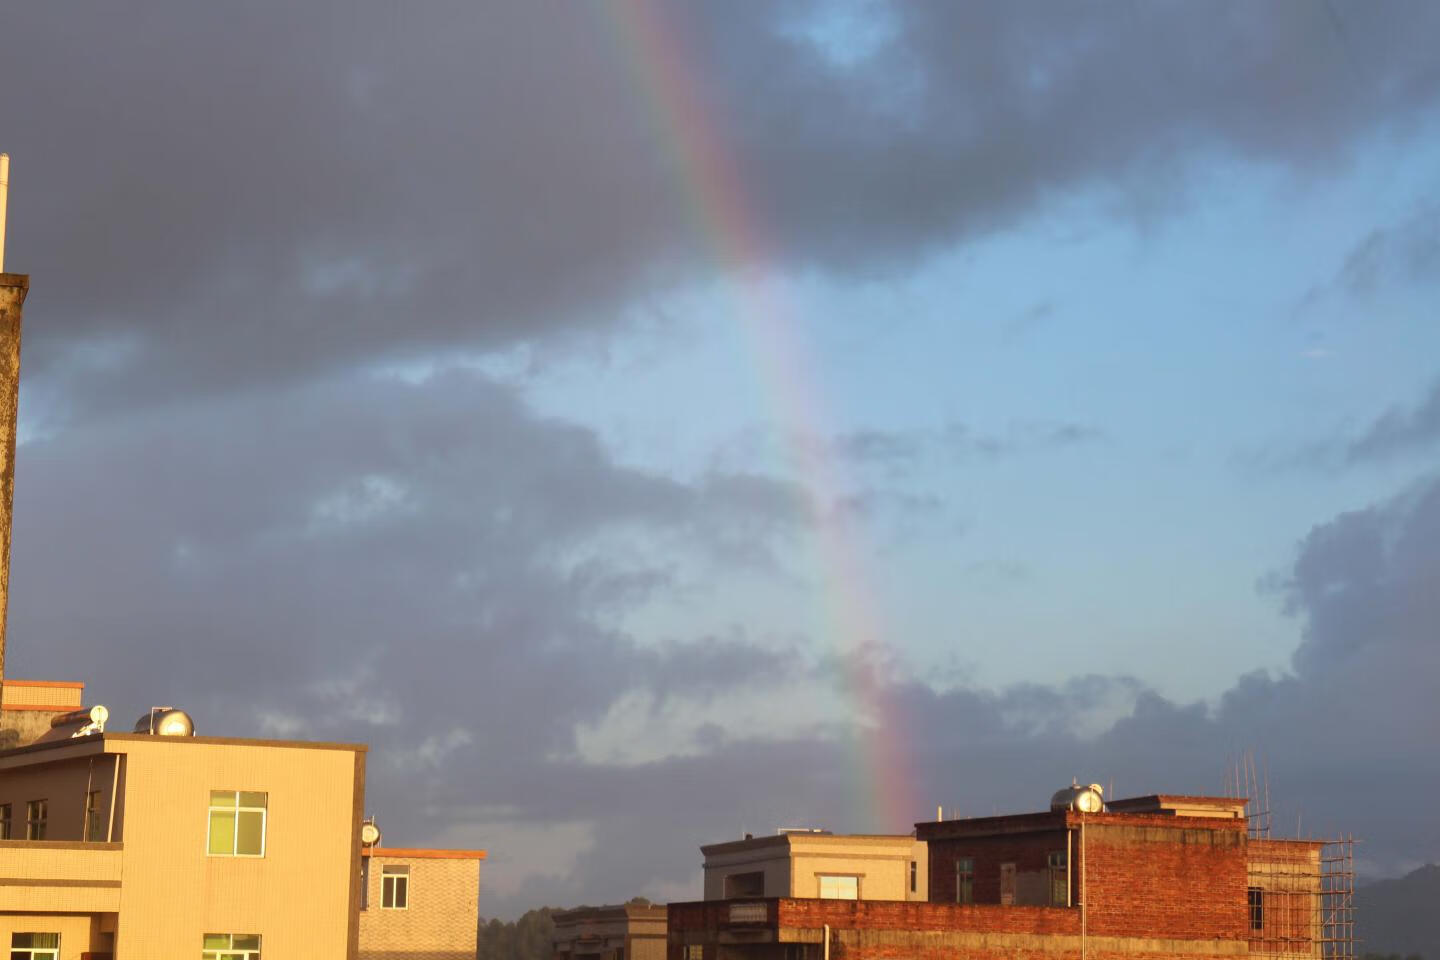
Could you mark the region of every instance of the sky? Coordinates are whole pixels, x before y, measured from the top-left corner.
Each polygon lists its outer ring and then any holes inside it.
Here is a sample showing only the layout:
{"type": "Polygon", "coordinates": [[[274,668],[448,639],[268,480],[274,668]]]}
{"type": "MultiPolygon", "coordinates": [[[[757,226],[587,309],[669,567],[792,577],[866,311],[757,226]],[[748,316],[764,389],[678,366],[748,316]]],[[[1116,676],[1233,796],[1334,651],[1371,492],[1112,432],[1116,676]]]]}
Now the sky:
{"type": "Polygon", "coordinates": [[[0,148],[13,157],[5,269],[28,274],[7,664],[15,677],[80,680],[119,717],[174,702],[207,734],[368,742],[367,805],[391,845],[485,847],[481,913],[509,919],[534,906],[700,897],[700,845],[799,824],[849,832],[908,832],[917,820],[1041,809],[1072,777],[1129,794],[1220,792],[1237,757],[1251,753],[1268,780],[1276,834],[1359,835],[1361,872],[1379,878],[1440,858],[1428,800],[1439,792],[1440,595],[1440,7],[1427,2],[1120,3],[775,2],[261,2],[228,6],[142,0],[127,5],[15,4],[0,30],[0,148]]]}

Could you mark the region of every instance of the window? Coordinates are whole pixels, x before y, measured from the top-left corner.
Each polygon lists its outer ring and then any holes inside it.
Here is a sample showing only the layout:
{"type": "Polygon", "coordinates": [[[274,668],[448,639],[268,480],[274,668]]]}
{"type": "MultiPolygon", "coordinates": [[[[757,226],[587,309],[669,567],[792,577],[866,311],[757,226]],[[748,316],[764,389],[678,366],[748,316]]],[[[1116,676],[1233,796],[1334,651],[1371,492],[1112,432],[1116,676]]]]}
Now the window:
{"type": "Polygon", "coordinates": [[[59,933],[28,933],[12,933],[11,938],[11,960],[58,960],[59,955],[60,937],[59,933]]]}
{"type": "Polygon", "coordinates": [[[692,945],[685,946],[685,955],[684,960],[704,960],[704,949],[703,945],[692,945]]]}
{"type": "Polygon", "coordinates": [[[957,858],[955,865],[955,902],[963,904],[973,904],[974,858],[957,858]]]}
{"type": "Polygon", "coordinates": [[[1016,890],[1016,864],[1012,862],[1000,864],[1000,905],[1014,905],[1016,890]]]}
{"type": "Polygon", "coordinates": [[[12,806],[10,803],[0,804],[0,838],[5,840],[12,839],[12,806]]]}
{"type": "Polygon", "coordinates": [[[105,833],[105,823],[100,814],[100,799],[101,795],[99,791],[88,792],[86,797],[84,838],[88,842],[98,842],[104,839],[105,833]]]}
{"type": "Polygon", "coordinates": [[[227,791],[210,791],[208,853],[213,856],[264,857],[268,794],[264,792],[227,791]]]}
{"type": "Polygon", "coordinates": [[[818,875],[819,887],[819,898],[824,899],[858,900],[858,876],[818,875]]]}
{"type": "Polygon", "coordinates": [[[395,866],[387,865],[382,868],[382,909],[407,909],[408,901],[409,867],[404,865],[395,866]]]}
{"type": "Polygon", "coordinates": [[[48,813],[48,799],[27,801],[27,811],[26,840],[44,840],[47,831],[48,813]]]}
{"type": "Polygon", "coordinates": [[[760,897],[764,896],[765,879],[763,871],[752,872],[727,875],[723,881],[723,895],[725,899],[760,897]]]}
{"type": "Polygon", "coordinates": [[[1259,931],[1264,929],[1264,891],[1260,888],[1252,887],[1247,889],[1250,927],[1251,931],[1259,931]]]}
{"type": "Polygon", "coordinates": [[[260,950],[261,938],[259,934],[226,934],[206,933],[203,939],[202,960],[260,960],[261,954],[260,950]]]}
{"type": "Polygon", "coordinates": [[[1048,868],[1050,883],[1050,904],[1054,906],[1067,906],[1069,901],[1069,879],[1066,853],[1062,851],[1053,851],[1048,854],[1048,868]]]}
{"type": "Polygon", "coordinates": [[[917,892],[918,872],[918,862],[911,860],[909,866],[909,890],[912,894],[917,892]]]}

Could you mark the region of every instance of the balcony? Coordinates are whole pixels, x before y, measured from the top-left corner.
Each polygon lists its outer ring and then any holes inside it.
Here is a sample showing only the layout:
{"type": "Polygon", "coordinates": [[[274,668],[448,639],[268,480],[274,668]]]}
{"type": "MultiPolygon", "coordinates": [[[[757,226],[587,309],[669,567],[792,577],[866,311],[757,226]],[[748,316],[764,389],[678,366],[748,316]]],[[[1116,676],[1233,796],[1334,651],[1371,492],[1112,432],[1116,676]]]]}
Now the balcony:
{"type": "Polygon", "coordinates": [[[113,913],[119,910],[123,845],[119,843],[88,843],[65,841],[0,840],[0,913],[24,911],[47,912],[113,913]]]}
{"type": "Polygon", "coordinates": [[[768,902],[762,901],[729,902],[728,919],[729,924],[766,924],[769,919],[768,902]]]}

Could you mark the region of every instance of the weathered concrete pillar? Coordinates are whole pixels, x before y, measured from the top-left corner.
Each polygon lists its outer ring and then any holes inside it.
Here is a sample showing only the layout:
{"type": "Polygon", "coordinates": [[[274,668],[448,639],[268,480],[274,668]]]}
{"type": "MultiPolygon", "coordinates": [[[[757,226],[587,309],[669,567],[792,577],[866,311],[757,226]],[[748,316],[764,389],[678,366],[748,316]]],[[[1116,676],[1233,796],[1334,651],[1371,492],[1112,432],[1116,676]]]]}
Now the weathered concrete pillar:
{"type": "Polygon", "coordinates": [[[0,273],[0,683],[4,677],[13,496],[15,467],[22,308],[28,292],[29,279],[27,275],[0,273]]]}

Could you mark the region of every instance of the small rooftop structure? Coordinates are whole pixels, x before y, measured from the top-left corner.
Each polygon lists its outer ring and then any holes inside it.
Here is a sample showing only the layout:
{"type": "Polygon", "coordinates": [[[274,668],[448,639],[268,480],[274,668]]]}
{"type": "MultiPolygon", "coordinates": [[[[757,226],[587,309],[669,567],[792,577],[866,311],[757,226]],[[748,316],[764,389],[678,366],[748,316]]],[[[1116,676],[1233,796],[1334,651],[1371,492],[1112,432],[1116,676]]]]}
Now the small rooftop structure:
{"type": "Polygon", "coordinates": [[[703,846],[705,900],[759,897],[817,897],[831,899],[925,900],[927,895],[926,844],[912,835],[869,835],[787,830],[772,836],[753,837],[703,846]]]}
{"type": "Polygon", "coordinates": [[[577,908],[553,914],[555,926],[552,941],[555,960],[665,960],[667,940],[667,906],[637,899],[624,904],[577,908]]]}

